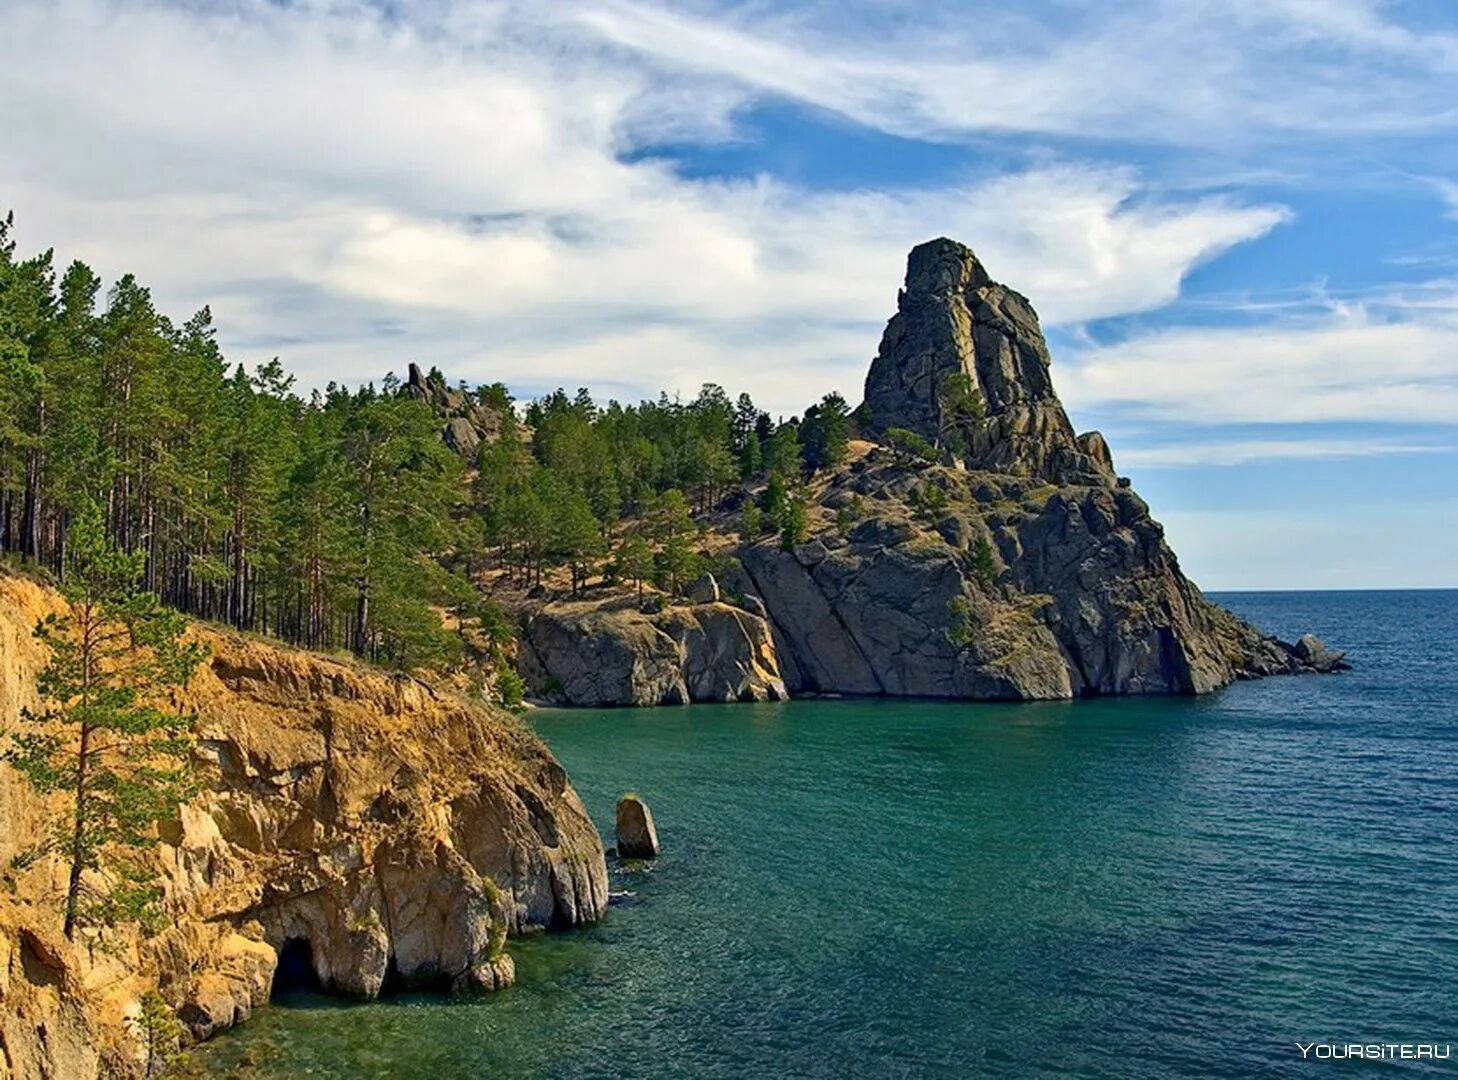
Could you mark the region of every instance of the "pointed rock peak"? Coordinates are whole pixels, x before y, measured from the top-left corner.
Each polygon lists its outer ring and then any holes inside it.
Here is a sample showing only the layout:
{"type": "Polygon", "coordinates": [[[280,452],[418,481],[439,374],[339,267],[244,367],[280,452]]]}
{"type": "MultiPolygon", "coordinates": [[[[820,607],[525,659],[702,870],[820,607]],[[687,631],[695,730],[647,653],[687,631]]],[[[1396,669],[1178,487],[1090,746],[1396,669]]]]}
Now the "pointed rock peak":
{"type": "Polygon", "coordinates": [[[918,245],[912,249],[908,257],[905,287],[907,292],[913,294],[964,292],[990,284],[992,280],[974,252],[964,245],[948,238],[942,237],[918,245]]]}
{"type": "Polygon", "coordinates": [[[906,428],[972,468],[1042,478],[1051,482],[1105,485],[1113,483],[1111,461],[1101,438],[1081,444],[1052,387],[1049,353],[1033,308],[1023,296],[993,281],[971,249],[945,237],[920,244],[909,253],[905,286],[866,379],[865,402],[874,433],[906,428]]]}

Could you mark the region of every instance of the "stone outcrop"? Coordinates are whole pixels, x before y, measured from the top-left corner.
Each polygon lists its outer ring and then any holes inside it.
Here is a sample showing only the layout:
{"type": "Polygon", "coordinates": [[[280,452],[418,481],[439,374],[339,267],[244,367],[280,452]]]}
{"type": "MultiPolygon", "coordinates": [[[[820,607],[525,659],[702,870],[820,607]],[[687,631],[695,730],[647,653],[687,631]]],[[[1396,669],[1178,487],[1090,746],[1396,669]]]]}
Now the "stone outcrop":
{"type": "Polygon", "coordinates": [[[1096,431],[1077,436],[1052,387],[1049,353],[1034,310],[1025,297],[993,281],[971,250],[953,240],[939,239],[914,247],[908,259],[906,283],[865,382],[865,402],[873,434],[900,427],[941,445],[952,418],[945,415],[943,395],[950,376],[967,375],[985,403],[986,417],[967,433],[966,466],[1005,474],[1040,478],[1056,484],[1114,484],[1114,472],[1106,443],[1096,431]]]}
{"type": "Polygon", "coordinates": [[[629,596],[606,601],[569,601],[544,605],[526,618],[520,644],[520,669],[533,695],[558,703],[588,706],[645,705],[776,700],[786,697],[767,620],[720,600],[668,608],[655,612],[641,610],[629,596]]]}
{"type": "Polygon", "coordinates": [[[661,850],[651,810],[639,796],[630,793],[619,800],[616,809],[616,847],[618,855],[623,858],[649,859],[658,857],[661,850]]]}
{"type": "MultiPolygon", "coordinates": [[[[135,1042],[128,1032],[142,993],[157,988],[197,1038],[239,1022],[268,1000],[280,951],[292,951],[323,989],[370,998],[389,981],[491,989],[510,983],[513,966],[503,947],[507,934],[592,922],[605,913],[608,894],[603,845],[559,763],[519,722],[407,677],[394,677],[307,653],[198,629],[212,656],[175,704],[198,714],[197,769],[204,789],[161,834],[152,855],[164,887],[168,928],[149,938],[132,927],[107,932],[103,949],[64,941],[56,901],[63,882],[57,860],[11,861],[36,843],[57,811],[0,764],[0,864],[10,869],[0,897],[0,1077],[128,1075],[136,1071],[135,1042]]],[[[45,659],[30,632],[39,617],[62,606],[58,596],[28,581],[0,576],[0,730],[15,731],[20,709],[34,703],[34,678],[45,659]]]]}
{"type": "Polygon", "coordinates": [[[464,388],[448,386],[441,374],[433,369],[428,375],[423,374],[417,364],[411,363],[408,369],[408,378],[401,392],[429,405],[442,420],[441,435],[446,444],[469,460],[474,460],[481,443],[493,441],[499,437],[504,418],[502,412],[476,399],[464,388]]]}
{"type": "Polygon", "coordinates": [[[1315,646],[1287,645],[1259,632],[1209,601],[1185,578],[1144,503],[1129,488],[1056,488],[1025,479],[929,465],[909,466],[879,448],[855,468],[835,478],[822,498],[827,508],[857,507],[860,519],[842,536],[830,531],[786,553],[772,542],[745,547],[739,553],[742,569],[726,585],[764,598],[786,686],[792,691],[1030,700],[1113,694],[1197,694],[1214,690],[1235,678],[1336,669],[1341,656],[1315,646]],[[945,506],[932,517],[908,496],[930,485],[944,492],[945,506]],[[974,552],[980,537],[992,554],[992,577],[980,577],[974,552]]]}
{"type": "Polygon", "coordinates": [[[1052,386],[1048,352],[1035,314],[1024,297],[993,281],[970,250],[947,239],[915,247],[909,256],[906,283],[865,383],[871,432],[903,427],[945,447],[941,465],[914,460],[877,447],[832,475],[820,494],[819,521],[835,515],[840,523],[787,552],[768,541],[744,547],[731,591],[763,598],[786,684],[791,691],[1027,700],[1110,694],[1203,694],[1244,676],[1339,670],[1345,661],[1313,639],[1290,645],[1266,636],[1210,602],[1183,575],[1148,507],[1114,471],[1109,447],[1098,432],[1076,434],[1052,386]],[[985,415],[960,422],[953,441],[943,409],[948,378],[966,376],[985,402],[985,415]]]}

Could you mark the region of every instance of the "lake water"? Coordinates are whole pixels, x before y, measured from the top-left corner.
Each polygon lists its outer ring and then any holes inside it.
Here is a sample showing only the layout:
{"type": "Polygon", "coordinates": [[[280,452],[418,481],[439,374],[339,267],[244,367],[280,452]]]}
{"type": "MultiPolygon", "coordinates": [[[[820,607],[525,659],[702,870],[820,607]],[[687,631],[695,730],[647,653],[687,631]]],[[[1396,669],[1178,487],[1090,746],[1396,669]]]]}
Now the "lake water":
{"type": "MultiPolygon", "coordinates": [[[[635,789],[653,806],[665,852],[651,870],[615,871],[612,888],[636,893],[594,928],[514,943],[519,985],[492,998],[458,1001],[415,996],[352,1007],[309,996],[270,1008],[205,1051],[211,1068],[261,1077],[1046,1075],[1083,1076],[1308,1075],[1297,1042],[1458,1042],[1458,592],[1224,594],[1217,600],[1285,637],[1310,629],[1351,654],[1352,673],[1238,684],[1206,699],[1112,699],[1042,706],[858,700],[631,711],[538,711],[532,721],[563,761],[609,843],[616,796],[635,789]]],[[[1452,1062],[1377,1066],[1384,1076],[1458,1070],[1452,1062]]]]}

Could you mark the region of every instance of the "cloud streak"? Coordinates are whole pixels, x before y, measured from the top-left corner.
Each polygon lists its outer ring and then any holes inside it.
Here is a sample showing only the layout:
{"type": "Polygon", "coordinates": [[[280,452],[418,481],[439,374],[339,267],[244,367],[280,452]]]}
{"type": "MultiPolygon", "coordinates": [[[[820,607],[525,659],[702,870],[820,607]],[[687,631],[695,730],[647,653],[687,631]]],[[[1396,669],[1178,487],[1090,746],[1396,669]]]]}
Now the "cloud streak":
{"type": "Polygon", "coordinates": [[[414,358],[441,364],[452,376],[542,390],[550,379],[635,395],[714,379],[748,387],[776,412],[796,411],[832,386],[855,398],[911,245],[941,233],[971,240],[996,274],[1034,296],[1049,322],[1072,322],[1157,308],[1175,298],[1189,268],[1288,219],[1285,208],[1211,195],[1159,195],[1131,168],[1053,160],[1002,175],[894,191],[813,191],[771,178],[686,179],[661,160],[630,157],[650,112],[660,128],[712,137],[742,94],[709,77],[665,70],[650,57],[626,64],[620,47],[604,43],[583,8],[547,14],[538,5],[447,5],[428,20],[398,21],[365,4],[281,6],[247,1],[209,12],[141,0],[22,0],[6,14],[14,55],[0,73],[0,126],[8,132],[0,188],[19,212],[22,237],[44,238],[110,276],[134,270],[170,309],[212,304],[233,358],[253,362],[276,347],[308,383],[369,378],[414,358]]]}
{"type": "Polygon", "coordinates": [[[847,41],[843,6],[824,4],[774,16],[761,2],[695,16],[661,4],[617,0],[575,8],[577,21],[608,39],[672,67],[733,81],[749,91],[804,101],[880,129],[914,137],[954,138],[980,132],[1030,132],[1047,135],[1151,139],[1184,146],[1278,139],[1293,133],[1342,138],[1452,128],[1458,113],[1442,82],[1458,71],[1458,37],[1450,33],[1416,34],[1386,18],[1383,6],[1369,0],[1283,0],[1279,2],[1067,3],[1010,12],[1005,4],[942,8],[847,41]]]}
{"type": "Polygon", "coordinates": [[[1147,420],[1177,421],[1182,424],[1373,422],[1396,424],[1458,423],[1458,308],[1453,293],[1436,292],[1395,312],[1383,312],[1364,305],[1344,305],[1322,318],[1303,317],[1260,326],[1175,328],[1140,334],[1114,345],[1082,351],[1057,376],[1065,397],[1080,408],[1112,411],[1147,420]]]}

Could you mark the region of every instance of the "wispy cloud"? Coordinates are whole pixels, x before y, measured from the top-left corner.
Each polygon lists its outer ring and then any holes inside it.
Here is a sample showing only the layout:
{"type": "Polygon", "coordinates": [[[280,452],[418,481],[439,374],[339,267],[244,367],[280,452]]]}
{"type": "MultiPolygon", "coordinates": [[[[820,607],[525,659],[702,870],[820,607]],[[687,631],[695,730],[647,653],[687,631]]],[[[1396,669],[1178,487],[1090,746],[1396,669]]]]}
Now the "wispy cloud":
{"type": "Polygon", "coordinates": [[[1355,437],[1340,439],[1233,439],[1229,441],[1182,442],[1125,449],[1118,454],[1118,465],[1142,468],[1168,468],[1198,466],[1234,466],[1260,461],[1301,461],[1372,457],[1448,451],[1453,447],[1425,444],[1387,441],[1355,437]]]}
{"type": "Polygon", "coordinates": [[[1453,294],[1434,289],[1398,310],[1358,304],[1341,305],[1323,316],[1288,319],[1256,326],[1171,328],[1138,334],[1116,344],[1084,350],[1057,374],[1066,399],[1081,408],[1123,411],[1131,416],[1197,425],[1233,423],[1301,423],[1343,421],[1396,423],[1458,423],[1458,311],[1453,294]]]}
{"type": "Polygon", "coordinates": [[[12,55],[0,72],[0,125],[6,132],[0,189],[20,213],[21,233],[92,261],[103,274],[136,271],[173,308],[211,303],[237,360],[279,345],[308,382],[367,379],[416,357],[439,363],[454,376],[540,389],[545,378],[642,393],[714,379],[749,387],[776,411],[792,412],[833,386],[854,398],[912,244],[943,233],[971,240],[997,274],[1035,297],[1046,319],[1069,322],[1155,308],[1173,299],[1192,265],[1286,221],[1286,209],[1222,196],[1162,196],[1146,190],[1136,169],[1053,160],[996,177],[893,192],[806,190],[766,176],[742,180],[685,179],[662,161],[629,157],[647,103],[676,130],[712,129],[736,94],[683,95],[680,75],[625,58],[556,10],[509,4],[451,5],[410,22],[363,4],[280,6],[247,0],[207,11],[142,0],[22,0],[6,13],[12,55]]]}
{"type": "Polygon", "coordinates": [[[841,5],[819,4],[776,14],[761,2],[690,14],[665,4],[617,0],[574,7],[575,19],[607,38],[677,69],[708,73],[763,93],[804,101],[887,131],[914,136],[949,137],[979,132],[1016,132],[1159,140],[1187,146],[1303,134],[1341,137],[1445,129],[1458,122],[1458,110],[1444,85],[1458,69],[1458,34],[1413,32],[1392,21],[1376,0],[1265,0],[1107,3],[952,6],[919,10],[917,19],[887,19],[856,35],[841,5]]]}

